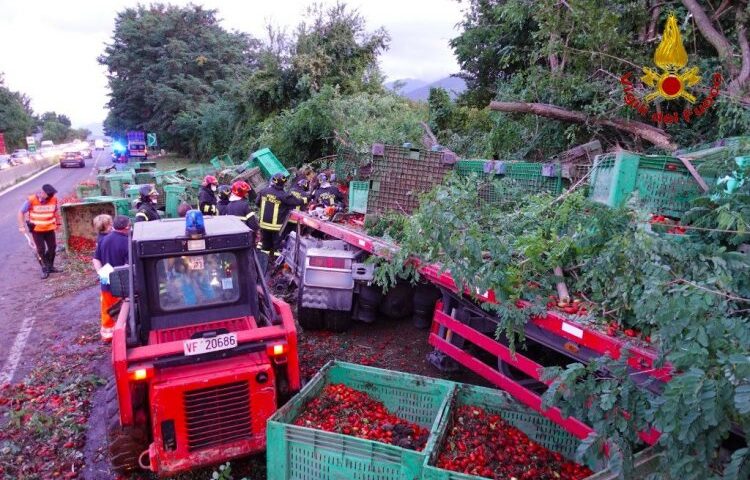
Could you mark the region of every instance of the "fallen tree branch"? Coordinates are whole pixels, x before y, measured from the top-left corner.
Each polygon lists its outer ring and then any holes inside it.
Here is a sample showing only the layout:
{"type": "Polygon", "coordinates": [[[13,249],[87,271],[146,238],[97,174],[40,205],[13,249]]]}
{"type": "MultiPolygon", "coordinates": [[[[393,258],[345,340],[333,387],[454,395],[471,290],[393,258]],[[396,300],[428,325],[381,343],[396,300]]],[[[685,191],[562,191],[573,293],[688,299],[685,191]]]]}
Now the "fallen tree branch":
{"type": "Polygon", "coordinates": [[[683,4],[693,16],[698,29],[706,40],[716,49],[722,63],[727,69],[731,78],[737,77],[738,70],[733,58],[733,48],[726,36],[716,29],[712,21],[696,0],[682,0],[683,4]]]}
{"type": "Polygon", "coordinates": [[[607,118],[593,117],[581,112],[568,110],[551,104],[516,102],[502,102],[494,101],[489,104],[489,109],[509,113],[527,113],[562,121],[602,126],[613,128],[643,139],[659,147],[670,151],[676,149],[676,145],[672,141],[669,135],[660,129],[642,122],[628,120],[621,118],[607,118]]]}

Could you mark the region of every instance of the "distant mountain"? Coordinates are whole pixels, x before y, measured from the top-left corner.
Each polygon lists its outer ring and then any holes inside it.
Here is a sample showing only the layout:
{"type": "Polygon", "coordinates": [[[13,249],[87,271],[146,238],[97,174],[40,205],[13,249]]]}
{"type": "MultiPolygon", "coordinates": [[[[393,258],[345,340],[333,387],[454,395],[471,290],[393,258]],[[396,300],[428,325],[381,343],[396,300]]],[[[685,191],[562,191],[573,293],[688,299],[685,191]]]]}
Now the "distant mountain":
{"type": "Polygon", "coordinates": [[[91,123],[93,124],[82,125],[76,128],[85,128],[91,131],[91,138],[100,138],[104,136],[103,125],[102,123],[91,123]]]}
{"type": "Polygon", "coordinates": [[[399,83],[404,84],[395,92],[405,96],[405,93],[418,89],[425,86],[429,83],[423,80],[417,79],[400,79],[395,81],[386,82],[384,85],[386,89],[395,91],[396,84],[399,83]]]}
{"type": "Polygon", "coordinates": [[[403,90],[407,93],[402,93],[402,95],[412,100],[421,101],[425,101],[428,99],[430,89],[438,87],[447,90],[451,97],[453,99],[466,90],[466,84],[464,80],[456,77],[446,77],[412,90],[403,90]]]}

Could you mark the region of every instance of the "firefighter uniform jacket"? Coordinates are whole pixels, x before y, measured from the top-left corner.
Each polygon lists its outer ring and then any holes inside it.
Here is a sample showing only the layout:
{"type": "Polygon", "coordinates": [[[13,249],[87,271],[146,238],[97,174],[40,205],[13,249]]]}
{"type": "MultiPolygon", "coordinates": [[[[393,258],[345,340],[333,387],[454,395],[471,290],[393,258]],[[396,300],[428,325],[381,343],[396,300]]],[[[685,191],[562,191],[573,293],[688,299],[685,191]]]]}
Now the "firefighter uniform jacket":
{"type": "Polygon", "coordinates": [[[156,205],[149,201],[140,202],[142,203],[138,206],[138,211],[135,217],[135,222],[159,220],[160,216],[156,208],[156,205]]]}
{"type": "Polygon", "coordinates": [[[260,229],[276,232],[280,231],[283,224],[290,210],[295,207],[303,205],[303,200],[299,199],[291,193],[287,192],[281,188],[274,186],[269,186],[259,192],[256,202],[259,207],[260,221],[260,229]]]}
{"type": "MultiPolygon", "coordinates": [[[[300,211],[302,206],[303,207],[307,205],[311,199],[311,194],[308,190],[304,189],[298,185],[292,187],[290,192],[296,199],[302,200],[303,204],[300,206],[295,207],[295,210],[300,211]]],[[[290,219],[289,222],[292,223],[298,223],[294,220],[290,219]]]]}
{"type": "Polygon", "coordinates": [[[217,204],[217,209],[218,215],[227,215],[227,211],[229,203],[229,199],[220,199],[217,204]]]}
{"type": "Polygon", "coordinates": [[[328,207],[330,206],[343,205],[344,201],[343,195],[337,187],[330,185],[326,187],[319,187],[314,194],[314,201],[316,204],[328,207]]]}
{"type": "Polygon", "coordinates": [[[245,199],[239,199],[228,202],[226,214],[239,217],[253,232],[257,232],[259,228],[259,224],[255,214],[251,209],[249,202],[245,199]]]}
{"type": "Polygon", "coordinates": [[[217,202],[215,193],[211,190],[210,186],[201,186],[198,197],[199,203],[199,209],[203,215],[218,215],[217,202]]]}

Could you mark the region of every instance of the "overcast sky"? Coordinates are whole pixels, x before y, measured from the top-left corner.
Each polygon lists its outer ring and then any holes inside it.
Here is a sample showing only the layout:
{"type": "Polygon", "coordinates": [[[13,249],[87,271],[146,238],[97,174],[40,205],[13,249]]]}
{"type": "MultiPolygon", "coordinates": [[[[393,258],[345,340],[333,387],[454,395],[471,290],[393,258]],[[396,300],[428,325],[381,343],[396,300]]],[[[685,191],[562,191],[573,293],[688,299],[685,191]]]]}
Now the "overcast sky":
{"type": "MultiPolygon", "coordinates": [[[[35,113],[54,111],[67,114],[76,127],[104,121],[106,115],[107,87],[103,68],[95,60],[111,37],[116,13],[125,7],[137,5],[134,1],[114,0],[0,0],[0,72],[4,72],[7,87],[30,95],[35,113]]],[[[348,0],[347,4],[358,9],[366,19],[369,31],[384,26],[392,37],[390,50],[381,56],[381,66],[389,80],[412,78],[434,81],[459,70],[447,41],[457,35],[456,25],[461,19],[462,7],[457,0],[348,0]]],[[[297,0],[217,0],[193,1],[173,0],[167,3],[183,5],[193,3],[218,10],[224,28],[246,32],[256,37],[263,37],[263,26],[268,23],[288,26],[290,31],[301,20],[309,1],[297,0]]],[[[325,0],[318,3],[331,4],[336,2],[325,0]]]]}

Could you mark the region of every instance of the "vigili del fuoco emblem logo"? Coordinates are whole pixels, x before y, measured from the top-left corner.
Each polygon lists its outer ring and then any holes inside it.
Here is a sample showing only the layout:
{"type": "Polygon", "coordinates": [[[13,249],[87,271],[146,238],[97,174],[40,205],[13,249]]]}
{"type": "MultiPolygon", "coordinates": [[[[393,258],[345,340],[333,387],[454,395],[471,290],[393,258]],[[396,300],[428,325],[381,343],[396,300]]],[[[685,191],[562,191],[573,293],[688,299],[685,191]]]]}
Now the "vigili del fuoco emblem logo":
{"type": "Polygon", "coordinates": [[[688,55],[683,43],[676,17],[670,13],[665,25],[661,40],[654,54],[654,63],[658,69],[643,66],[642,70],[644,74],[639,80],[651,91],[641,99],[636,96],[632,71],[621,76],[620,81],[623,86],[625,103],[644,117],[658,124],[676,124],[682,121],[689,124],[694,119],[702,116],[713,104],[718,94],[723,79],[720,73],[714,73],[711,77],[711,87],[709,92],[700,102],[692,90],[702,80],[698,67],[688,65],[688,55]],[[683,98],[688,104],[681,112],[663,108],[661,112],[651,108],[652,104],[658,101],[672,102],[683,98]]]}

